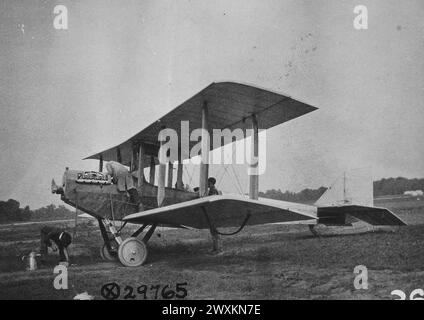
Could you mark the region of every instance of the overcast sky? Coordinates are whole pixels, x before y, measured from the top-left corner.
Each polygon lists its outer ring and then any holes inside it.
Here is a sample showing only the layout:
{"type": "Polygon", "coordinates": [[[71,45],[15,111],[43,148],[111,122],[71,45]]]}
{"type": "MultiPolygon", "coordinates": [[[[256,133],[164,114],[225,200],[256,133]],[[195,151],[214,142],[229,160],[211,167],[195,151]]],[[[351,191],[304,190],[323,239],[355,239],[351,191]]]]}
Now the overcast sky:
{"type": "MultiPolygon", "coordinates": [[[[346,169],[372,167],[374,179],[393,176],[424,177],[423,127],[424,119],[424,1],[298,1],[246,1],[187,1],[119,1],[91,0],[34,1],[0,0],[0,118],[1,140],[0,200],[13,198],[33,208],[60,202],[58,195],[50,195],[50,182],[53,177],[59,182],[66,166],[75,169],[97,169],[97,162],[81,159],[122,142],[211,83],[226,80],[251,84],[290,95],[315,106],[320,110],[269,130],[267,134],[267,171],[260,179],[260,190],[275,188],[297,190],[329,184],[346,169]],[[68,30],[56,30],[53,26],[53,7],[63,3],[68,9],[68,30]],[[357,30],[353,27],[354,7],[361,4],[368,7],[368,30],[357,30]]],[[[228,177],[222,180],[220,189],[234,191],[234,181],[228,177]]],[[[240,175],[240,184],[246,185],[246,175],[240,175]]],[[[217,168],[212,168],[212,174],[222,176],[217,168]]]]}

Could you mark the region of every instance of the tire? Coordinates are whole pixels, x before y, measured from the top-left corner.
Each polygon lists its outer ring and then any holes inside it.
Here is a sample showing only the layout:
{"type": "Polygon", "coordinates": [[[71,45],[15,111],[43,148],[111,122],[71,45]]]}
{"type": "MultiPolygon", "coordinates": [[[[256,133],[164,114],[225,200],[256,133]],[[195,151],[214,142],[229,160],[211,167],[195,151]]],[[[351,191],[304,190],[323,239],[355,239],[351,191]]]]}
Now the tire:
{"type": "Polygon", "coordinates": [[[119,246],[118,251],[118,257],[120,261],[124,266],[131,267],[137,267],[142,265],[146,260],[148,252],[145,243],[133,237],[125,239],[119,246]]]}
{"type": "Polygon", "coordinates": [[[118,245],[116,241],[114,240],[110,241],[110,243],[112,250],[112,252],[108,252],[110,251],[108,250],[106,244],[102,244],[104,245],[100,248],[100,255],[103,260],[108,261],[113,261],[117,260],[117,251],[118,245]]]}

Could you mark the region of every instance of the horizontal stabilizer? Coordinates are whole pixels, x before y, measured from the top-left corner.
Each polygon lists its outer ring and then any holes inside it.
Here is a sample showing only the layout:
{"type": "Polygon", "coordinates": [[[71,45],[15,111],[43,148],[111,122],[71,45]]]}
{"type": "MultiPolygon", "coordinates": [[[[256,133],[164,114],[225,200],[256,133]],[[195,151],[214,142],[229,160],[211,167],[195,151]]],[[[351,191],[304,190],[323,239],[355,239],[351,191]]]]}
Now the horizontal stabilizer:
{"type": "Polygon", "coordinates": [[[335,221],[345,220],[347,215],[353,216],[354,218],[358,219],[375,226],[401,226],[407,224],[389,210],[384,208],[373,207],[354,205],[348,205],[344,206],[318,207],[318,215],[320,223],[326,224],[335,221]]]}

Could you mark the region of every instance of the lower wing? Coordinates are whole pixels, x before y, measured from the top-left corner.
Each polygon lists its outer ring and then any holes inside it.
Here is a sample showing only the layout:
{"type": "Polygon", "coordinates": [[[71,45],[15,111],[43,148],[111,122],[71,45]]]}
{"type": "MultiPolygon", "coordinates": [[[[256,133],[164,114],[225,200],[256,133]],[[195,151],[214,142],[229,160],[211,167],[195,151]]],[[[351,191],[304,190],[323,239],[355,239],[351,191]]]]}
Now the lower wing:
{"type": "Polygon", "coordinates": [[[244,224],[248,225],[252,225],[287,222],[301,222],[305,220],[317,219],[316,212],[316,207],[288,202],[278,201],[267,199],[254,200],[234,195],[217,195],[205,197],[141,212],[126,216],[123,220],[133,223],[146,224],[164,224],[189,227],[199,229],[208,229],[211,223],[215,227],[239,227],[244,224]]]}

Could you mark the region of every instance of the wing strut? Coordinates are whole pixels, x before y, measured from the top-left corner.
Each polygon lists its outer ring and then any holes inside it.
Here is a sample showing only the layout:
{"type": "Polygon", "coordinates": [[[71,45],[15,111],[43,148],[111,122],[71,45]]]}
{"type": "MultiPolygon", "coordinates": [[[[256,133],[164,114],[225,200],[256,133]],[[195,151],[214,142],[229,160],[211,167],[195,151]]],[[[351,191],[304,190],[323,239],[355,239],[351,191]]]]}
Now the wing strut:
{"type": "Polygon", "coordinates": [[[99,172],[102,172],[103,170],[103,158],[102,154],[100,154],[99,165],[99,172]]]}
{"type": "Polygon", "coordinates": [[[157,197],[157,206],[160,207],[162,206],[165,199],[165,189],[166,167],[166,153],[164,149],[162,147],[165,141],[165,140],[162,134],[165,127],[163,126],[161,131],[160,134],[160,144],[161,146],[159,150],[159,167],[157,197]]]}
{"type": "Polygon", "coordinates": [[[200,197],[207,196],[208,186],[209,164],[209,156],[210,146],[209,129],[208,118],[209,118],[207,101],[204,101],[202,108],[202,126],[201,149],[201,156],[199,186],[199,193],[200,197]]]}
{"type": "Polygon", "coordinates": [[[258,200],[259,176],[258,177],[259,161],[258,138],[258,122],[256,116],[253,114],[251,118],[252,122],[252,128],[253,134],[251,138],[252,145],[251,150],[251,156],[249,172],[250,177],[249,188],[249,198],[254,200],[258,200]]]}
{"type": "MultiPolygon", "coordinates": [[[[177,189],[181,190],[184,189],[183,180],[183,165],[181,160],[181,156],[178,157],[180,157],[178,161],[177,168],[177,182],[176,180],[177,189]]],[[[181,154],[181,153],[182,152],[178,153],[181,154]]]]}

